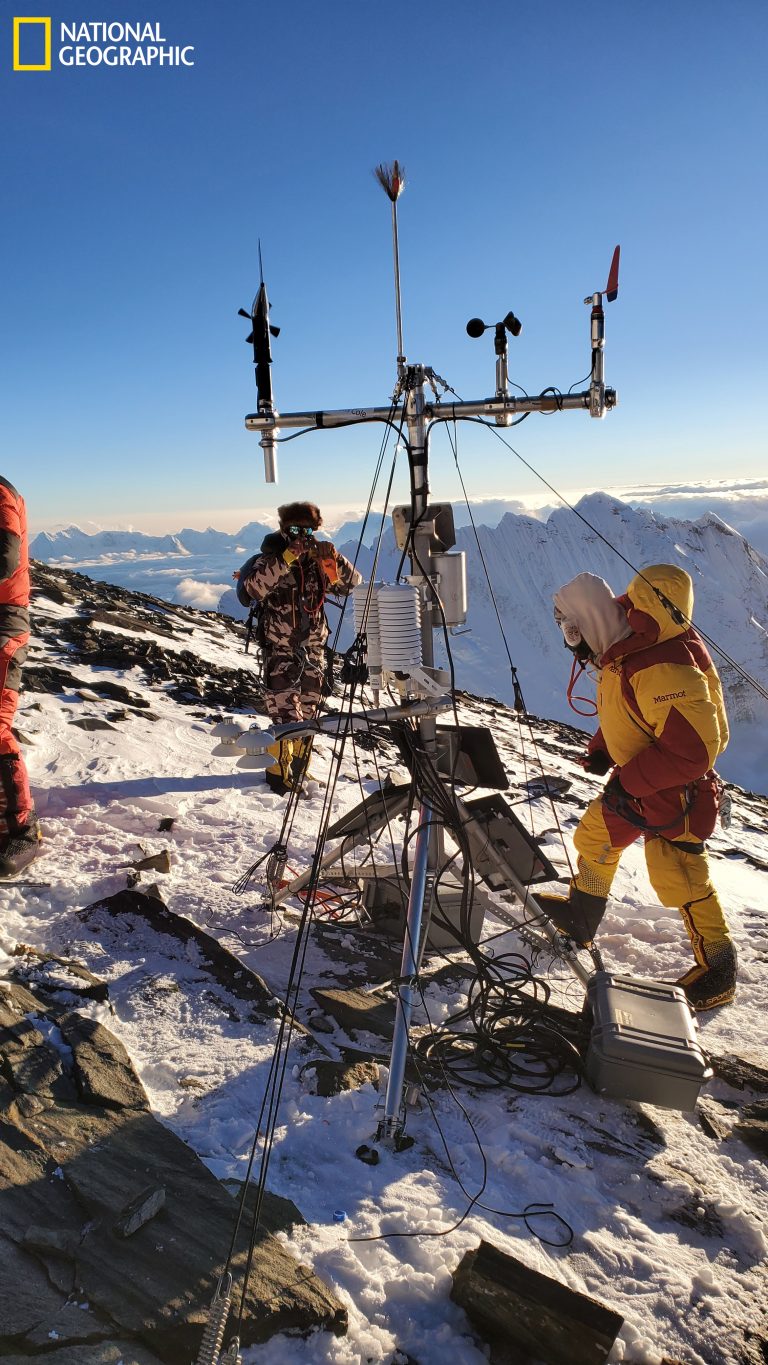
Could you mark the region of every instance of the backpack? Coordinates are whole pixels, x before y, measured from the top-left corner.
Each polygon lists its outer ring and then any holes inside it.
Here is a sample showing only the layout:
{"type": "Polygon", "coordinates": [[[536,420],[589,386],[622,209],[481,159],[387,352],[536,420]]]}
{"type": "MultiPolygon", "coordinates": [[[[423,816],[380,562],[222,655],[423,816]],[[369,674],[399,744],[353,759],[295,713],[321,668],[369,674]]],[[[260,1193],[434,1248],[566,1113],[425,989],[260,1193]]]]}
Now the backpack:
{"type": "MultiPolygon", "coordinates": [[[[257,644],[263,649],[265,643],[263,632],[263,611],[265,603],[250,597],[244,588],[245,581],[251,573],[255,563],[262,555],[281,549],[285,543],[284,539],[278,534],[273,533],[265,538],[260,550],[249,557],[233,575],[235,592],[239,603],[250,610],[246,625],[246,633],[245,652],[247,653],[251,639],[255,639],[257,644]]],[[[322,613],[327,625],[327,619],[323,610],[323,601],[317,611],[322,613]]],[[[310,618],[305,612],[308,633],[310,618]]]]}
{"type": "Polygon", "coordinates": [[[241,605],[249,609],[249,614],[246,624],[245,653],[248,652],[251,639],[255,639],[258,645],[263,646],[261,614],[263,604],[259,601],[250,597],[244,587],[245,580],[251,572],[256,561],[262,552],[258,552],[250,556],[240,568],[233,575],[236,597],[241,605]]]}

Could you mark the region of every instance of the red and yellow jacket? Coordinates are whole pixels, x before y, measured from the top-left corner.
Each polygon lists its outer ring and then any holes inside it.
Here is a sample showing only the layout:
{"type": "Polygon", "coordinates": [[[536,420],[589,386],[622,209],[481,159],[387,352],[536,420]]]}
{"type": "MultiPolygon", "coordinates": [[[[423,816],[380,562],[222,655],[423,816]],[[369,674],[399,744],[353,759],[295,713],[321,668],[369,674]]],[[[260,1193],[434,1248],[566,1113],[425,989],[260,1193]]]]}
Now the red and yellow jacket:
{"type": "Polygon", "coordinates": [[[620,768],[620,781],[626,791],[637,798],[654,792],[695,781],[711,769],[728,742],[729,732],[719,677],[701,637],[689,623],[693,608],[693,585],[689,574],[674,565],[656,565],[645,569],[632,580],[625,595],[617,599],[626,612],[631,634],[611,645],[599,659],[600,672],[597,701],[600,728],[589,744],[590,750],[605,749],[620,768]]]}
{"type": "Polygon", "coordinates": [[[8,480],[0,475],[0,647],[10,639],[16,638],[28,631],[29,623],[28,607],[30,595],[26,510],[23,498],[8,480]]]}

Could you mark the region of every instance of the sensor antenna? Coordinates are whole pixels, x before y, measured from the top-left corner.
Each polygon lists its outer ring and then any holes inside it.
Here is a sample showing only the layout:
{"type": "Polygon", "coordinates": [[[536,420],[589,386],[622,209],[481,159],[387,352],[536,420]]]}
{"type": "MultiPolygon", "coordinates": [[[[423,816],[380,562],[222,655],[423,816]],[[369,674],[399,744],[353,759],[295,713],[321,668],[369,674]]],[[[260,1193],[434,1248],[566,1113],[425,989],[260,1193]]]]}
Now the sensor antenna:
{"type": "Polygon", "coordinates": [[[263,275],[261,244],[259,239],[258,248],[260,276],[260,286],[252,304],[250,313],[241,308],[237,313],[251,322],[251,331],[246,340],[253,348],[259,414],[272,421],[270,428],[264,430],[260,443],[264,452],[266,482],[277,482],[277,464],[275,440],[277,433],[271,371],[272,360],[270,337],[277,337],[281,329],[270,323],[269,302],[263,275]]]}
{"type": "Polygon", "coordinates": [[[395,294],[398,354],[397,359],[397,367],[398,379],[402,379],[405,372],[405,361],[402,326],[397,207],[397,201],[405,186],[405,172],[396,159],[391,166],[381,162],[374,170],[374,175],[385,192],[391,203],[392,219],[395,294]]]}

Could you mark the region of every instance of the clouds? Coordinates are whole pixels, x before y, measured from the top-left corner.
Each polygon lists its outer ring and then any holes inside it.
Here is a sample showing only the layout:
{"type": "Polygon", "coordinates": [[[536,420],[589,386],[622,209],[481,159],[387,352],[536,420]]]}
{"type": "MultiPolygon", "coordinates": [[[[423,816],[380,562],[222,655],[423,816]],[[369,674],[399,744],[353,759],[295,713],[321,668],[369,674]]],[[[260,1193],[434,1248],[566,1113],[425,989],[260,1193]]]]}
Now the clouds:
{"type": "Polygon", "coordinates": [[[174,600],[201,610],[216,610],[223,594],[231,587],[231,583],[214,583],[204,582],[190,578],[184,578],[179,581],[174,592],[174,600]]]}

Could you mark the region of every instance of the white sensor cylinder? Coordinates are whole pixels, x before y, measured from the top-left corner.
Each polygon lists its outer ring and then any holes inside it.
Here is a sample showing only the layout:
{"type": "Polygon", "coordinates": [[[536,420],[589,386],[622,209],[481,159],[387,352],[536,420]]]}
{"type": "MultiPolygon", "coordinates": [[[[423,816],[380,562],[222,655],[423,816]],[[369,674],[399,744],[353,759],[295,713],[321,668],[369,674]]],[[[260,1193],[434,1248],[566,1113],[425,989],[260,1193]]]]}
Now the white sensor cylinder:
{"type": "Polygon", "coordinates": [[[466,555],[463,550],[432,555],[432,563],[439,575],[438,593],[445,615],[446,625],[450,627],[465,624],[468,609],[466,569],[466,555]]]}
{"type": "Polygon", "coordinates": [[[366,657],[370,670],[378,672],[381,668],[381,654],[378,609],[378,592],[380,585],[363,584],[356,585],[352,592],[354,620],[356,634],[366,633],[366,657]],[[370,604],[368,601],[370,592],[370,604]]]}
{"type": "Polygon", "coordinates": [[[220,742],[212,749],[212,755],[231,758],[243,754],[244,750],[240,744],[241,737],[245,733],[242,726],[233,721],[223,721],[216,724],[212,729],[212,733],[220,742]]]}
{"type": "Polygon", "coordinates": [[[385,671],[409,673],[412,668],[420,666],[422,661],[421,608],[419,593],[416,587],[410,584],[381,585],[378,591],[379,632],[381,651],[381,666],[385,671]]]}

